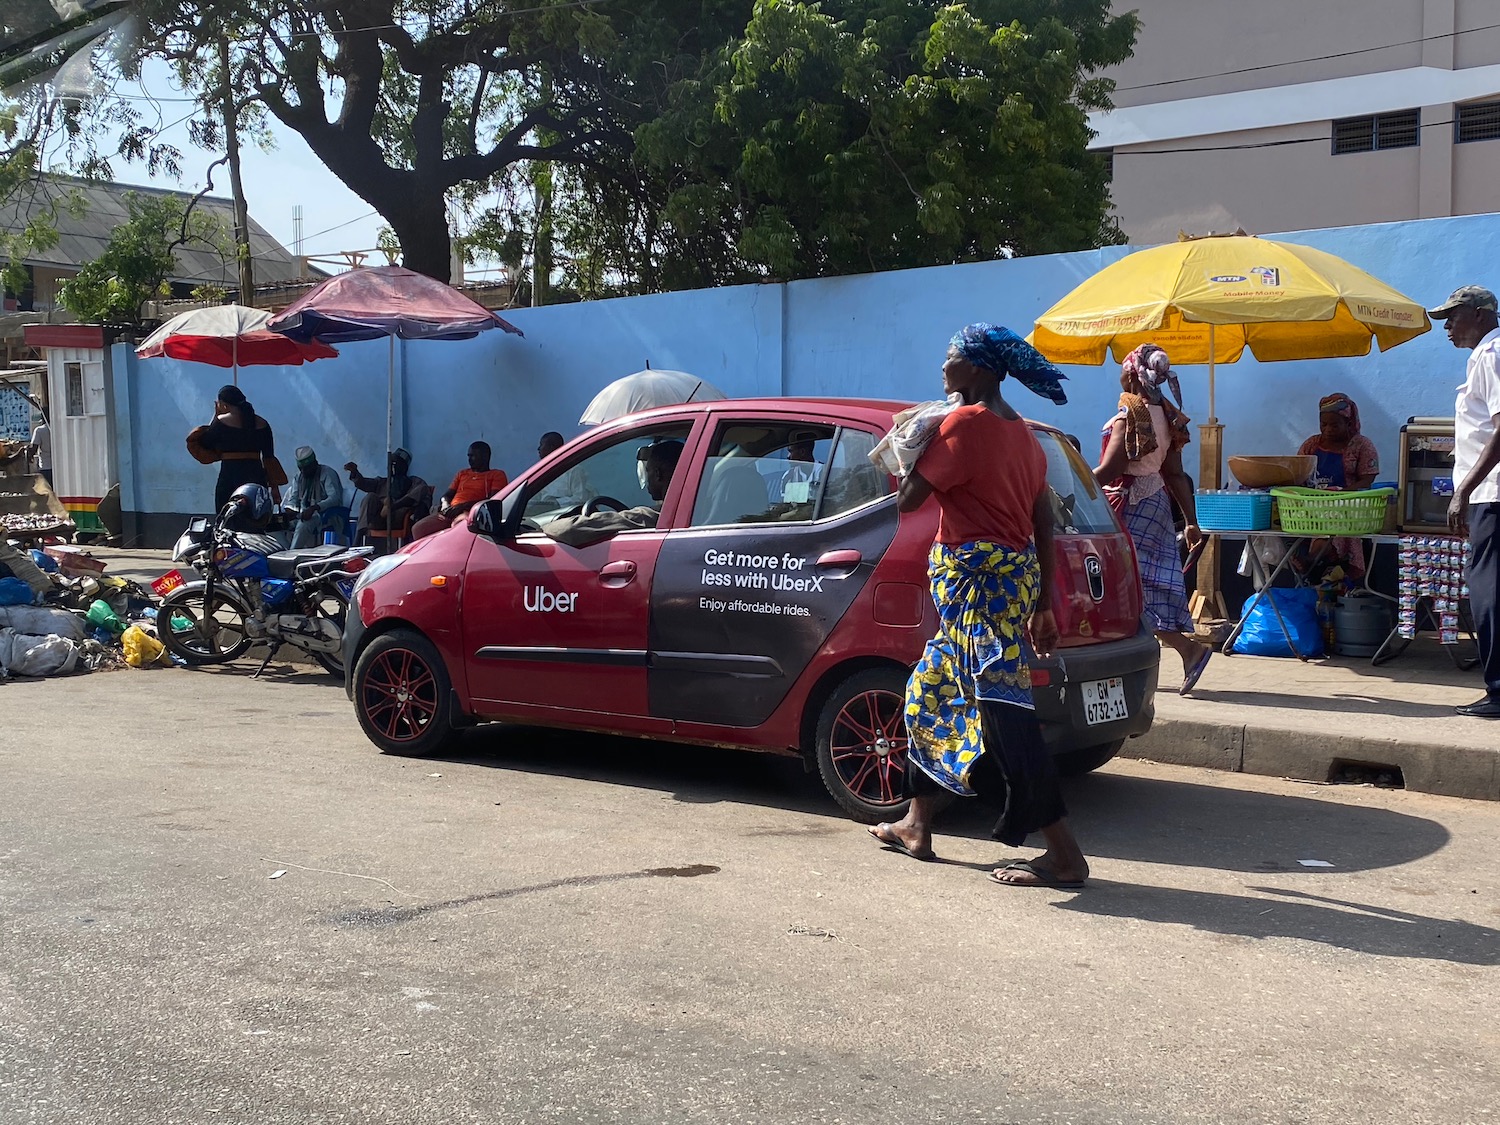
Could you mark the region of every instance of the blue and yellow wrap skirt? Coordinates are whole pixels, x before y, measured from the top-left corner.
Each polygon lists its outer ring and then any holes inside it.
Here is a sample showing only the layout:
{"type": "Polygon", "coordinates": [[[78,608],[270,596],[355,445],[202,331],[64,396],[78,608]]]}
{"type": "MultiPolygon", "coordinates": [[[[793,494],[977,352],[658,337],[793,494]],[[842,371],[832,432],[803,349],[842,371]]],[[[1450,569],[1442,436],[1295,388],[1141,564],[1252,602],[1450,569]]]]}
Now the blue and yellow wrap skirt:
{"type": "Polygon", "coordinates": [[[907,684],[905,717],[910,739],[908,761],[945,788],[962,795],[974,795],[968,783],[970,770],[983,751],[979,700],[1033,709],[1024,627],[1037,605],[1041,576],[1034,547],[1018,550],[992,542],[981,541],[954,545],[935,543],[929,557],[929,580],[940,623],[938,634],[929,641],[907,684]]]}

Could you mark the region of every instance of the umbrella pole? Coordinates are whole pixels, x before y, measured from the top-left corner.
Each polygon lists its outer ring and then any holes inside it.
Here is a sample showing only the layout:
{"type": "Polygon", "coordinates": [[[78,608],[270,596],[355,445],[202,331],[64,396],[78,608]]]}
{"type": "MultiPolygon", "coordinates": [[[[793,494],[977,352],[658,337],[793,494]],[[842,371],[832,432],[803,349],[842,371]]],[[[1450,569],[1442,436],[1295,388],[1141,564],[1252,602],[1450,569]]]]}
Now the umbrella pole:
{"type": "MultiPolygon", "coordinates": [[[[1200,427],[1200,459],[1198,488],[1216,491],[1223,486],[1222,467],[1223,427],[1216,417],[1215,380],[1216,365],[1214,324],[1209,324],[1209,416],[1200,427]]],[[[1225,620],[1228,615],[1220,585],[1220,536],[1213,534],[1205,535],[1204,549],[1199,559],[1196,573],[1195,590],[1191,603],[1192,618],[1198,625],[1208,620],[1225,620]]]]}
{"type": "Polygon", "coordinates": [[[394,507],[392,458],[394,450],[393,439],[393,407],[395,383],[394,376],[396,335],[393,331],[389,336],[388,371],[388,401],[386,435],[387,470],[386,523],[386,552],[390,551],[393,532],[393,511],[394,507]]]}
{"type": "Polygon", "coordinates": [[[238,386],[238,363],[237,359],[238,341],[238,333],[232,340],[232,384],[238,386]]]}

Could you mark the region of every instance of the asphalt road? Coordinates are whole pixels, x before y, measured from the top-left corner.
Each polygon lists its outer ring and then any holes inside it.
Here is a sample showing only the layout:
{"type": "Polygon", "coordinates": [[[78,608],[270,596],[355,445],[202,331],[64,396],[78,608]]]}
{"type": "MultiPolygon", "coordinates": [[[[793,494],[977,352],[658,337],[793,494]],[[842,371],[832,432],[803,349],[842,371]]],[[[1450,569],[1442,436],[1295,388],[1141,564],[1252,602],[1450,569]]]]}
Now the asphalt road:
{"type": "Polygon", "coordinates": [[[1069,799],[1096,878],[1080,895],[989,885],[983,874],[1002,856],[978,810],[957,809],[936,844],[945,863],[923,865],[880,849],[792,763],[733,753],[511,729],[478,730],[446,761],[382,757],[362,738],[339,687],[302,668],[253,682],[240,671],[158,670],[0,686],[0,1121],[107,1125],[480,1122],[1485,1122],[1499,1119],[1500,807],[1485,803],[1121,762],[1070,786],[1069,799]]]}

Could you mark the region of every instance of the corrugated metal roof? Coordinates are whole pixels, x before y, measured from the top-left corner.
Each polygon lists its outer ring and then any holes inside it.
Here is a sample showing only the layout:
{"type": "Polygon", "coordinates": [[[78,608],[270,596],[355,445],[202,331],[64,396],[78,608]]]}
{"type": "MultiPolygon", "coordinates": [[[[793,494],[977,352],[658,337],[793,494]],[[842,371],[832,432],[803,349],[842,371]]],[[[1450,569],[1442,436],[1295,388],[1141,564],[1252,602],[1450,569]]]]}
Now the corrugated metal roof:
{"type": "MultiPolygon", "coordinates": [[[[37,207],[76,190],[85,202],[79,215],[63,209],[55,220],[60,238],[56,246],[28,257],[25,263],[75,271],[104,250],[115,228],[128,220],[127,193],[176,197],[185,204],[192,199],[192,193],[53,175],[39,177],[33,189],[21,189],[0,211],[0,230],[18,231],[37,207]]],[[[194,284],[209,282],[234,290],[238,286],[238,274],[232,255],[223,256],[199,243],[175,250],[179,272],[168,280],[194,284]]],[[[257,286],[295,280],[302,276],[294,257],[251,217],[249,240],[257,286]]],[[[231,200],[210,195],[198,200],[193,213],[210,215],[220,223],[227,246],[233,234],[233,209],[231,200]]]]}

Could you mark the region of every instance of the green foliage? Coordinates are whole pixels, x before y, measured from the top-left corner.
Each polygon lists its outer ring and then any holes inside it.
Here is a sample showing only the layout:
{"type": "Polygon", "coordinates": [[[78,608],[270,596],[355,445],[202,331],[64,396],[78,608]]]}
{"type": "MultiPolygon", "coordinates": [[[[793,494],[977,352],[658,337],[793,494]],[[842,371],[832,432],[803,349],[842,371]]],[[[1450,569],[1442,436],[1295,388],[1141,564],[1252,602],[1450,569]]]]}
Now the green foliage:
{"type": "MultiPolygon", "coordinates": [[[[1108,106],[1112,84],[1095,73],[1129,56],[1136,29],[1135,16],[1111,17],[1107,0],[985,0],[941,6],[909,0],[760,0],[711,50],[666,65],[672,81],[651,84],[652,60],[634,66],[628,54],[617,63],[642,111],[633,146],[605,161],[566,169],[558,175],[553,223],[563,289],[594,296],[761,280],[824,276],[1080,249],[1122,240],[1112,219],[1104,164],[1088,152],[1087,111],[1108,106]]],[[[501,183],[499,201],[480,226],[492,251],[530,244],[537,224],[535,200],[519,176],[501,183]]]]}
{"type": "Polygon", "coordinates": [[[59,288],[59,302],[88,323],[139,325],[142,303],[171,295],[168,279],[176,271],[175,248],[190,242],[202,242],[230,254],[222,226],[211,216],[187,213],[184,203],[176,197],[129,193],[125,197],[129,218],[116,229],[104,251],[59,288]]]}
{"type": "Polygon", "coordinates": [[[638,161],[657,176],[687,174],[691,184],[670,190],[664,211],[688,228],[709,228],[726,202],[733,208],[732,251],[745,275],[797,278],[1074,250],[1117,241],[1102,165],[1087,154],[1087,109],[1107,106],[1110,84],[1090,74],[1129,55],[1136,27],[1135,16],[1111,17],[1107,0],[981,0],[936,8],[903,0],[848,0],[825,3],[760,0],[740,42],[722,53],[705,82],[685,84],[667,113],[638,131],[638,161]],[[701,184],[724,189],[704,199],[701,184]]]}

